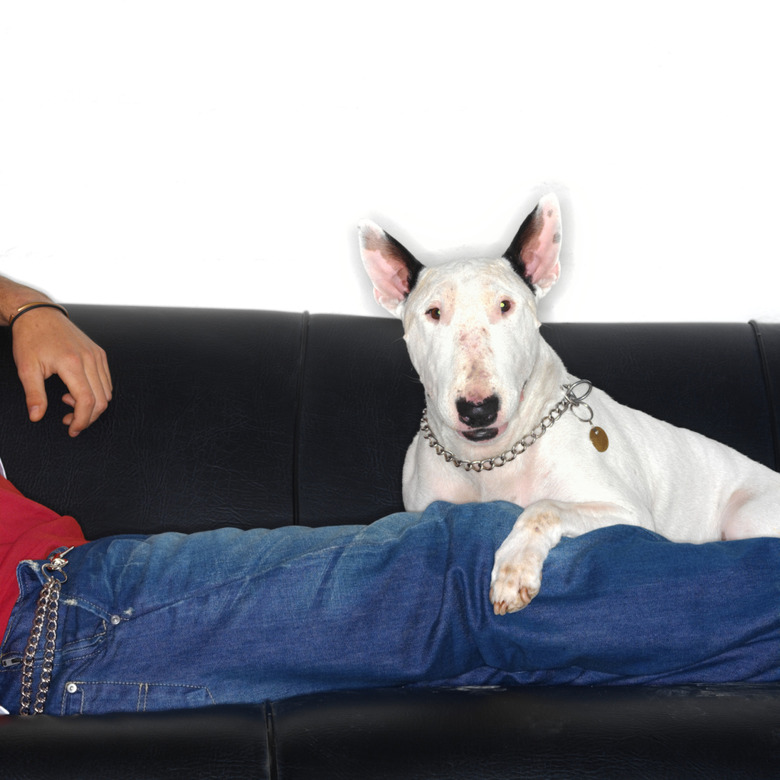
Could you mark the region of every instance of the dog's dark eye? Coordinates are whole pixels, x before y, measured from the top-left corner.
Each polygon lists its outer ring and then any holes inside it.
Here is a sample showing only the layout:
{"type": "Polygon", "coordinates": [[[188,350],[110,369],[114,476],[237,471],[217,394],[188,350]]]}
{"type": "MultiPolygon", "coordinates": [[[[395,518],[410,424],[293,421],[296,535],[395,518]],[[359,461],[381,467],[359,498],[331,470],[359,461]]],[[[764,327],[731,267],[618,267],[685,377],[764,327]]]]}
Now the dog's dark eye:
{"type": "Polygon", "coordinates": [[[433,307],[426,311],[426,315],[432,319],[436,321],[440,320],[441,316],[441,309],[437,307],[433,307]]]}
{"type": "Polygon", "coordinates": [[[503,300],[500,304],[500,309],[502,314],[506,314],[512,309],[513,305],[511,301],[507,300],[503,300]]]}

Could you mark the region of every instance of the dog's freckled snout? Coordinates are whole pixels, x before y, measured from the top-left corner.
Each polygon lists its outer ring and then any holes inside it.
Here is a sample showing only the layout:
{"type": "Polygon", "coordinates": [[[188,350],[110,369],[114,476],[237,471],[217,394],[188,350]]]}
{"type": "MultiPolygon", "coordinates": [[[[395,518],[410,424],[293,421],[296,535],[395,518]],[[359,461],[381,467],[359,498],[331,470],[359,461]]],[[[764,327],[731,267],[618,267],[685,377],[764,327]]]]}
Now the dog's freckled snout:
{"type": "Polygon", "coordinates": [[[482,428],[493,424],[497,419],[499,407],[499,400],[498,396],[492,395],[478,402],[469,401],[465,398],[461,398],[456,401],[456,407],[459,418],[464,424],[471,428],[482,428]]]}

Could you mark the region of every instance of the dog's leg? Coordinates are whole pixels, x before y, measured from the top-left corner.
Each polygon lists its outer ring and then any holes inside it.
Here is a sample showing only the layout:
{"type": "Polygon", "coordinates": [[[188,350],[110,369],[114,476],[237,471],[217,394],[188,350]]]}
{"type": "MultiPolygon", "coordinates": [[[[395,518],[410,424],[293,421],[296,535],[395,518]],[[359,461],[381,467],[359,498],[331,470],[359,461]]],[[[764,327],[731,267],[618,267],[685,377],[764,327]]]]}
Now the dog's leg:
{"type": "Polygon", "coordinates": [[[721,539],[728,540],[772,536],[780,536],[780,498],[776,489],[768,488],[754,490],[744,489],[736,490],[731,497],[721,519],[721,539]]]}
{"type": "Polygon", "coordinates": [[[601,527],[622,523],[637,524],[641,521],[630,510],[613,503],[572,503],[549,500],[541,500],[530,505],[521,515],[510,533],[496,553],[491,579],[490,599],[494,606],[494,612],[501,615],[520,610],[527,606],[540,590],[542,566],[549,552],[560,540],[562,536],[576,536],[601,527]]]}

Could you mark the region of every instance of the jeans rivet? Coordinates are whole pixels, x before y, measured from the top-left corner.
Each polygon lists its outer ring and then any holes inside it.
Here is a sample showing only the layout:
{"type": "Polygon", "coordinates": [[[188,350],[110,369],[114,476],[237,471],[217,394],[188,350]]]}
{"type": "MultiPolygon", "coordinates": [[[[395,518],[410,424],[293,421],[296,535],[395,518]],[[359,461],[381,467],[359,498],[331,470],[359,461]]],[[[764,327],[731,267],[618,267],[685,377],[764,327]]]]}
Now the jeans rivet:
{"type": "Polygon", "coordinates": [[[112,615],[110,619],[111,624],[114,626],[118,626],[121,622],[121,617],[117,615],[112,615]]]}
{"type": "Polygon", "coordinates": [[[72,694],[78,692],[78,687],[75,683],[71,682],[66,685],[66,689],[67,693],[72,694]]]}

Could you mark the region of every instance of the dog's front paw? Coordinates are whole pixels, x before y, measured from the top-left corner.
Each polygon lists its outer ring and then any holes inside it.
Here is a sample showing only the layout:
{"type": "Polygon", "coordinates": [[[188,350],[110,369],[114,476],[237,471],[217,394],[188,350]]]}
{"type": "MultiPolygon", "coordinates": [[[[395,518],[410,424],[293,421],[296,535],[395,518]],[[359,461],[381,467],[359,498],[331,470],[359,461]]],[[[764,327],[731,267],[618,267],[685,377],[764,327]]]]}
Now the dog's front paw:
{"type": "Polygon", "coordinates": [[[490,598],[496,615],[503,615],[524,609],[539,592],[541,585],[541,577],[543,557],[527,549],[515,555],[501,555],[503,545],[496,555],[491,581],[490,598]]]}
{"type": "Polygon", "coordinates": [[[540,591],[543,565],[550,548],[560,540],[560,525],[558,507],[554,502],[541,501],[535,503],[523,513],[496,553],[491,578],[490,598],[495,614],[502,615],[524,609],[540,591]]]}

